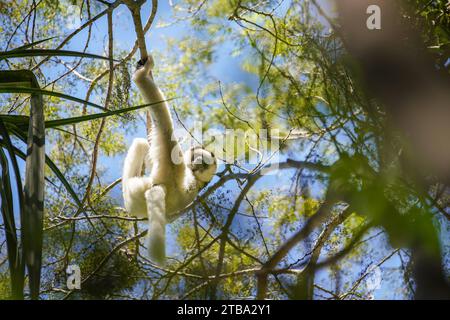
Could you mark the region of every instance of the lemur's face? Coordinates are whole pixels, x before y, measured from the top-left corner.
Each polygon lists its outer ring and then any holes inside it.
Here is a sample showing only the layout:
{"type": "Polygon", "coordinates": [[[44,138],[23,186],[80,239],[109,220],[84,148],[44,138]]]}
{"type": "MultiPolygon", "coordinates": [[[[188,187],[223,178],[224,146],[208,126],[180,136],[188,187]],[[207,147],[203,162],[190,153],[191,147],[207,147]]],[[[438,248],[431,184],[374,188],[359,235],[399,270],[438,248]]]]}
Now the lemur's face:
{"type": "Polygon", "coordinates": [[[187,152],[186,157],[187,155],[188,165],[192,171],[196,179],[206,184],[212,179],[217,169],[217,161],[213,153],[206,150],[200,147],[194,147],[187,152]]]}

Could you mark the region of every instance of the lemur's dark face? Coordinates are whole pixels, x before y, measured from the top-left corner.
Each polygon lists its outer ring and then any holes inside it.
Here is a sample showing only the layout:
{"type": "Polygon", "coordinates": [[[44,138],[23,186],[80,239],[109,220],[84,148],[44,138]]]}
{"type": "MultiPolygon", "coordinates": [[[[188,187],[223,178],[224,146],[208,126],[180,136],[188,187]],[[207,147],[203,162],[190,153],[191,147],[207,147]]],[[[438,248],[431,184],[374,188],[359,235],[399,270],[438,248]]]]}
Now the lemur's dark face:
{"type": "Polygon", "coordinates": [[[211,180],[215,173],[217,169],[217,161],[214,154],[200,147],[191,148],[187,154],[188,161],[188,165],[192,171],[196,179],[206,184],[211,180]]]}

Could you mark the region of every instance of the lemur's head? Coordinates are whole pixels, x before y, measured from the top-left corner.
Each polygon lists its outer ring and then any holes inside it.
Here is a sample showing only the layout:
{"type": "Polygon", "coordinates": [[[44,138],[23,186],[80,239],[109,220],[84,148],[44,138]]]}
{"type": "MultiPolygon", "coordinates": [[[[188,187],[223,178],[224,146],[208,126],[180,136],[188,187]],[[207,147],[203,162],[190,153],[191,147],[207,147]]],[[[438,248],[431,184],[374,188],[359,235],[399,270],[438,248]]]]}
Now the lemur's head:
{"type": "Polygon", "coordinates": [[[214,154],[211,152],[206,150],[201,147],[192,147],[185,155],[186,162],[188,166],[192,171],[196,179],[206,185],[213,177],[217,169],[217,161],[214,154]]]}

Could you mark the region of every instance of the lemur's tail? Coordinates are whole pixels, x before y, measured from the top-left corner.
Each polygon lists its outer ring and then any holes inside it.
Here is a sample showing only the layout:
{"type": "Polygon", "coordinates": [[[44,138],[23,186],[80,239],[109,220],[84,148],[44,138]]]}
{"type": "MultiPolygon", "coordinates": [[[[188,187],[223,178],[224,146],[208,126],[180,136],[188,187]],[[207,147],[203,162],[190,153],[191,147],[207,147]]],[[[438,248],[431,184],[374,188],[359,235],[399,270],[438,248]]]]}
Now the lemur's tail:
{"type": "Polygon", "coordinates": [[[123,184],[127,180],[134,177],[138,177],[142,176],[145,159],[148,154],[149,150],[149,144],[147,140],[142,138],[135,138],[132,144],[128,151],[127,156],[126,156],[123,169],[122,182],[123,184]]]}
{"type": "Polygon", "coordinates": [[[157,185],[146,191],[145,195],[147,203],[148,221],[149,225],[148,232],[148,248],[149,258],[155,263],[160,266],[165,265],[165,226],[166,228],[165,206],[166,188],[162,185],[157,185]]]}

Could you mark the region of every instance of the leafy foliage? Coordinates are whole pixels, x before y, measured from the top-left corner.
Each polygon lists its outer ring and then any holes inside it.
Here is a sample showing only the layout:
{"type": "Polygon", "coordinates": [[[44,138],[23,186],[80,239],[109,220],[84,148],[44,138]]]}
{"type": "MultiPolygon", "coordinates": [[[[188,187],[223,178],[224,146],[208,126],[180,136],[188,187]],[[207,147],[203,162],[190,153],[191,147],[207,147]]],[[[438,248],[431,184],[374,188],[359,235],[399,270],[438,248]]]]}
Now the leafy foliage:
{"type": "MultiPolygon", "coordinates": [[[[0,7],[1,54],[0,69],[32,69],[42,88],[34,89],[15,84],[0,88],[0,120],[6,125],[0,142],[3,175],[12,179],[6,135],[12,141],[14,154],[20,159],[27,159],[24,144],[28,130],[30,94],[42,94],[46,122],[46,179],[44,213],[42,280],[40,298],[53,299],[199,299],[267,297],[277,299],[295,298],[326,299],[412,298],[416,289],[415,259],[417,250],[440,265],[436,268],[448,277],[448,208],[449,204],[448,187],[443,181],[426,173],[413,174],[404,163],[405,138],[389,123],[383,105],[373,99],[361,80],[355,59],[349,55],[338,31],[334,27],[333,6],[322,8],[314,1],[293,0],[281,3],[270,1],[187,0],[159,10],[161,14],[149,32],[153,40],[148,44],[157,63],[154,76],[169,99],[176,125],[189,132],[195,121],[201,121],[202,130],[214,133],[207,142],[211,148],[226,135],[226,129],[240,130],[246,134],[238,139],[246,145],[221,164],[217,177],[184,215],[169,226],[169,264],[163,268],[155,266],[145,257],[144,222],[126,215],[121,206],[119,170],[128,139],[145,131],[142,100],[130,81],[135,51],[123,50],[131,21],[123,17],[124,6],[113,7],[113,27],[97,28],[106,18],[108,10],[100,1],[43,1],[34,7],[24,2],[1,2],[0,7]],[[275,159],[253,152],[250,136],[259,134],[262,130],[279,129],[278,136],[269,136],[270,143],[280,142],[275,159]],[[82,290],[68,290],[66,286],[66,268],[77,263],[82,270],[82,290]],[[381,268],[383,276],[380,289],[365,285],[374,268],[381,268]],[[115,37],[111,56],[105,56],[101,41],[108,38],[108,33],[115,37]],[[272,162],[280,162],[280,170],[271,175],[261,175],[261,168],[272,162]],[[74,7],[80,12],[79,28],[71,28],[64,22],[73,16],[74,7]],[[262,293],[257,290],[265,280],[267,290],[262,293]]],[[[448,75],[449,16],[446,1],[404,0],[402,4],[402,18],[421,35],[424,48],[431,53],[438,71],[448,75]]],[[[6,204],[17,203],[6,180],[2,180],[3,219],[0,225],[0,298],[8,298],[10,287],[6,243],[8,223],[19,217],[18,212],[9,210],[6,204]]]]}

